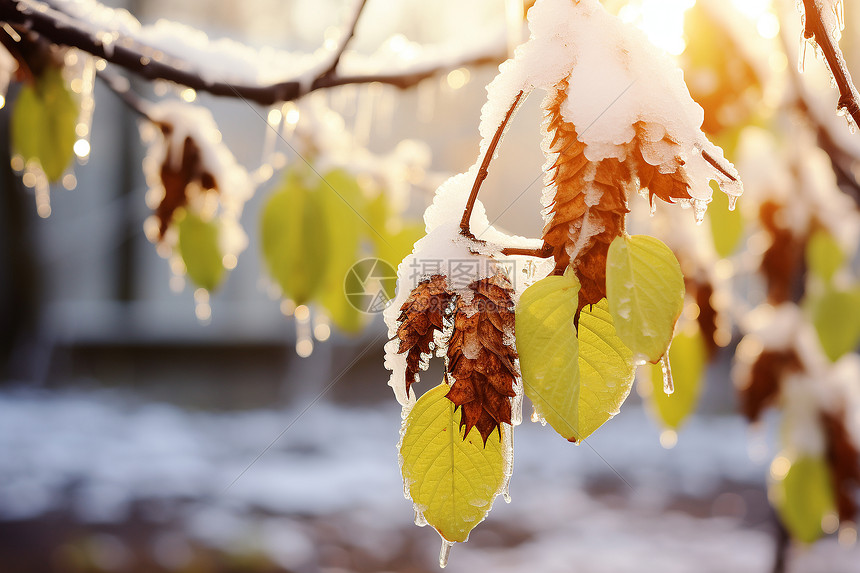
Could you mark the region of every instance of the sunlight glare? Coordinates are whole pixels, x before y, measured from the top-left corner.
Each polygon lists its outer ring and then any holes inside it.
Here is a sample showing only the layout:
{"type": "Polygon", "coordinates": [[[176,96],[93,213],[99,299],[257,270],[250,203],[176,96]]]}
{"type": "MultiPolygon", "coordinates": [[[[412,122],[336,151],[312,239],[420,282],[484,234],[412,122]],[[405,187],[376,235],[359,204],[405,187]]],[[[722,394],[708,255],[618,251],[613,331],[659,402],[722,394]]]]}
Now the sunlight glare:
{"type": "Polygon", "coordinates": [[[618,15],[622,20],[632,23],[643,31],[652,43],[673,55],[680,55],[686,47],[686,43],[684,39],[684,13],[695,4],[695,0],[642,0],[638,3],[631,3],[626,5],[620,10],[618,15]]]}

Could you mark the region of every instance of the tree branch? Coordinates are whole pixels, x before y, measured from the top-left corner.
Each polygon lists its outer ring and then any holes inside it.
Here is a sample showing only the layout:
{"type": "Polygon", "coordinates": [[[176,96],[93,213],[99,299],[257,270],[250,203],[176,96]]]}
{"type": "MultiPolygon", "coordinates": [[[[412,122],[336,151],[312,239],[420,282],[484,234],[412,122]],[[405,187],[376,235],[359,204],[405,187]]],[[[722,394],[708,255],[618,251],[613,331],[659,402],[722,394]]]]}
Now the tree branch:
{"type": "Polygon", "coordinates": [[[484,179],[487,177],[489,165],[493,157],[496,148],[509,121],[521,100],[525,92],[520,91],[515,98],[508,111],[505,117],[497,129],[492,139],[486,152],[467,201],[461,221],[460,226],[460,231],[461,235],[474,239],[474,235],[470,232],[470,222],[471,216],[477,196],[484,179]]]}
{"type": "MultiPolygon", "coordinates": [[[[41,11],[31,10],[19,0],[0,0],[0,21],[13,24],[26,31],[32,31],[54,44],[75,47],[127,70],[147,80],[164,80],[218,96],[239,98],[266,106],[297,99],[315,90],[350,84],[380,83],[394,86],[402,89],[413,86],[425,79],[455,68],[503,61],[505,57],[504,48],[500,47],[499,52],[474,56],[457,62],[421,67],[395,74],[374,74],[350,76],[341,76],[335,71],[343,51],[337,52],[333,64],[316,76],[309,86],[296,79],[289,80],[268,85],[244,85],[210,81],[205,79],[186,62],[178,62],[185,65],[173,65],[125,45],[122,37],[106,46],[83,29],[69,25],[66,21],[61,22],[51,15],[51,10],[41,11]]],[[[351,37],[360,12],[358,9],[348,35],[342,42],[343,50],[351,37]]]]}
{"type": "Polygon", "coordinates": [[[837,43],[833,41],[829,32],[825,27],[821,16],[819,3],[814,0],[803,0],[805,14],[804,23],[804,38],[809,39],[814,39],[822,51],[839,90],[840,96],[837,106],[838,110],[845,110],[850,114],[856,125],[860,126],[860,106],[858,93],[853,83],[843,55],[837,43]]]}

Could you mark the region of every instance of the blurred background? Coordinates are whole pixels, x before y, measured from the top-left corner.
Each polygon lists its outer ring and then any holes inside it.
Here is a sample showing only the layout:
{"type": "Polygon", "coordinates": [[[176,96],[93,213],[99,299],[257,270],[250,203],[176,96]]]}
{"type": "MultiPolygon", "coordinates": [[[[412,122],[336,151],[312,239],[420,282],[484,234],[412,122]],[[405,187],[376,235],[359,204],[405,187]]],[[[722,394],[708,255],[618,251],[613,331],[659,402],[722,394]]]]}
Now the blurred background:
{"type": "MultiPolygon", "coordinates": [[[[329,326],[323,311],[311,306],[311,330],[298,334],[291,306],[282,304],[259,255],[259,212],[280,176],[259,187],[240,219],[251,244],[201,317],[192,285],[179,283],[142,230],[148,215],[138,120],[102,83],[96,83],[89,162],[74,169],[75,184],[52,191],[50,218],[38,217],[31,194],[4,159],[0,166],[0,571],[15,572],[364,572],[437,570],[439,539],[433,529],[413,526],[411,503],[404,499],[395,448],[401,421],[381,355],[387,331],[378,314],[355,336],[329,326]],[[300,358],[295,346],[314,332],[311,354],[300,358]]],[[[635,391],[616,417],[579,448],[528,420],[517,429],[510,505],[500,501],[467,543],[455,546],[448,569],[455,571],[772,571],[781,555],[790,572],[860,572],[860,549],[849,539],[831,535],[810,546],[788,543],[768,502],[766,484],[776,446],[773,415],[751,427],[740,415],[730,374],[735,337],[708,367],[697,411],[678,432],[664,428],[635,391]]],[[[691,1],[606,2],[689,66],[711,67],[710,79],[725,87],[705,105],[713,132],[737,142],[742,126],[763,125],[781,105],[796,56],[776,49],[757,54],[741,41],[748,28],[771,47],[788,37],[788,51],[797,51],[799,15],[766,1],[724,2],[722,19],[691,1]],[[687,51],[711,23],[732,43],[687,51]],[[723,60],[742,61],[731,49],[746,54],[751,80],[723,60]],[[710,114],[726,102],[734,111],[710,114]]],[[[376,153],[388,153],[406,138],[425,143],[432,158],[421,181],[411,186],[401,217],[417,221],[445,176],[466,170],[476,160],[480,112],[496,63],[444,72],[406,90],[374,84],[330,89],[323,97],[361,144],[376,153]]],[[[344,16],[346,3],[336,0],[232,1],[108,0],[107,5],[126,8],[146,25],[165,17],[251,46],[313,51],[344,16]]],[[[510,39],[509,1],[370,2],[351,47],[367,53],[397,33],[421,44],[466,45],[477,30],[510,39]]],[[[535,94],[517,115],[481,196],[497,227],[534,238],[541,233],[540,94],[535,94]]],[[[196,101],[212,110],[227,143],[241,165],[252,169],[267,157],[265,110],[200,93],[196,101]]],[[[850,137],[834,111],[836,98],[821,62],[809,55],[803,80],[827,115],[850,137]]],[[[846,0],[843,46],[852,69],[860,75],[860,0],[846,0]]],[[[8,157],[9,104],[0,113],[0,156],[8,157]]],[[[176,90],[132,81],[143,95],[176,90]]],[[[671,217],[692,219],[692,212],[666,208],[671,217]]],[[[278,141],[289,166],[300,160],[278,141]]],[[[442,379],[435,364],[422,380],[442,379]]],[[[633,211],[648,213],[647,201],[639,201],[633,211]]],[[[744,294],[759,287],[742,284],[744,294]]]]}

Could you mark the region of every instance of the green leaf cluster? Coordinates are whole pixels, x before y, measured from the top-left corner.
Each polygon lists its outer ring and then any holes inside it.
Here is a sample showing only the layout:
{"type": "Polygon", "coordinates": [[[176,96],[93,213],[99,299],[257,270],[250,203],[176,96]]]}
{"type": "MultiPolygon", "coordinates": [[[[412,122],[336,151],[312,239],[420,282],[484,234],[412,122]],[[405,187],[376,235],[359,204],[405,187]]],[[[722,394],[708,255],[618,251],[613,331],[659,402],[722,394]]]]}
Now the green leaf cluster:
{"type": "Polygon", "coordinates": [[[33,84],[24,85],[20,91],[12,114],[11,125],[11,141],[13,150],[22,156],[25,162],[35,161],[39,164],[50,182],[59,180],[72,159],[76,135],[75,129],[79,111],[78,103],[67,86],[62,74],[62,68],[47,66],[33,84]]]}
{"type": "Polygon", "coordinates": [[[582,309],[577,330],[574,319],[578,305],[579,282],[571,272],[561,276],[551,276],[538,281],[523,293],[516,311],[516,336],[525,393],[533,403],[536,412],[561,435],[573,443],[583,441],[617,412],[631,390],[634,369],[631,352],[618,337],[605,299],[594,305],[582,309]]]}
{"type": "Polygon", "coordinates": [[[391,233],[389,223],[394,217],[383,194],[369,201],[355,178],[344,170],[333,170],[320,177],[314,171],[294,169],[287,172],[281,185],[269,197],[263,209],[261,223],[261,246],[269,273],[282,289],[284,296],[302,305],[316,300],[326,309],[335,325],[345,332],[355,333],[365,324],[365,316],[350,303],[345,294],[345,281],[349,280],[351,267],[364,258],[374,256],[386,261],[394,268],[423,233],[423,226],[409,225],[391,233]]]}

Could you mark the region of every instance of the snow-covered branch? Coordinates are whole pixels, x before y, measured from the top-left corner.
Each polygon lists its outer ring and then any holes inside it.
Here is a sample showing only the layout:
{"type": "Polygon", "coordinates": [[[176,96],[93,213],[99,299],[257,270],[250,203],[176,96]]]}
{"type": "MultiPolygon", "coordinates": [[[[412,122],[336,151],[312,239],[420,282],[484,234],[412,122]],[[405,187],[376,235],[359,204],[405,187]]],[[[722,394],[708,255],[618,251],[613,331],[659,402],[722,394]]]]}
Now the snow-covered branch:
{"type": "MultiPolygon", "coordinates": [[[[253,65],[255,57],[240,58],[248,48],[232,42],[222,50],[222,64],[231,66],[230,73],[205,69],[191,58],[184,59],[176,54],[193,53],[195,46],[180,46],[182,50],[165,50],[157,45],[149,45],[145,27],[127,13],[120,17],[104,15],[99,10],[115,12],[94,2],[81,4],[61,3],[64,10],[31,0],[1,0],[0,5],[0,21],[13,25],[21,32],[32,32],[53,44],[78,48],[147,80],[165,80],[199,91],[226,97],[239,98],[267,106],[296,99],[312,91],[350,84],[380,83],[406,89],[428,78],[460,67],[502,62],[507,54],[503,35],[476,41],[473,46],[454,54],[445,49],[433,50],[403,62],[391,62],[384,68],[353,58],[348,72],[338,71],[346,45],[352,37],[363,2],[359,3],[342,39],[333,50],[318,50],[322,55],[278,53],[279,65],[271,66],[272,62],[262,62],[285,78],[269,82],[253,81],[254,71],[262,65],[253,65]]],[[[200,36],[201,32],[183,28],[181,36],[200,36]]]]}

